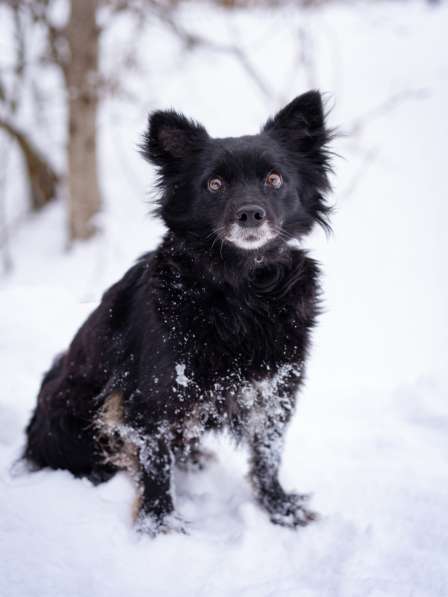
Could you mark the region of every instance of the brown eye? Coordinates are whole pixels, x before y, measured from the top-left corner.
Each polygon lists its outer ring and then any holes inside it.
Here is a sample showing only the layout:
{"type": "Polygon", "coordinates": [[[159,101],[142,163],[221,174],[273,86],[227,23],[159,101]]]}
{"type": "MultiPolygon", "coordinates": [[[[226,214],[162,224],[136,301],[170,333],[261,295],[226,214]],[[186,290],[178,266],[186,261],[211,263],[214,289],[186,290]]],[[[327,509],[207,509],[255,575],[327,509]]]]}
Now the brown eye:
{"type": "Polygon", "coordinates": [[[278,173],[274,172],[272,172],[267,175],[265,182],[266,184],[267,185],[275,189],[279,189],[282,186],[283,182],[282,176],[278,173]]]}
{"type": "Polygon", "coordinates": [[[223,187],[223,180],[219,177],[213,177],[208,180],[208,187],[209,191],[214,192],[220,191],[223,187]]]}

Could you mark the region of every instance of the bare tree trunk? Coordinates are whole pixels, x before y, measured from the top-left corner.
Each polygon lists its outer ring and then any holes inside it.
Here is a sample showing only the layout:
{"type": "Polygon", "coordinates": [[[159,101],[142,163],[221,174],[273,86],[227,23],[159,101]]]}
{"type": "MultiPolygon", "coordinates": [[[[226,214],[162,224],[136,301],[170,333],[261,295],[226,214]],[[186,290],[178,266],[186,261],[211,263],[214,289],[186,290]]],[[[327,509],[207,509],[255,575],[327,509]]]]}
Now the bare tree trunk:
{"type": "Polygon", "coordinates": [[[98,181],[96,147],[97,143],[96,134],[98,99],[98,56],[99,32],[96,22],[97,0],[71,0],[71,12],[66,31],[70,55],[64,70],[68,95],[69,117],[68,144],[68,181],[69,203],[69,239],[73,240],[90,238],[96,231],[93,219],[101,207],[101,198],[98,181]]]}

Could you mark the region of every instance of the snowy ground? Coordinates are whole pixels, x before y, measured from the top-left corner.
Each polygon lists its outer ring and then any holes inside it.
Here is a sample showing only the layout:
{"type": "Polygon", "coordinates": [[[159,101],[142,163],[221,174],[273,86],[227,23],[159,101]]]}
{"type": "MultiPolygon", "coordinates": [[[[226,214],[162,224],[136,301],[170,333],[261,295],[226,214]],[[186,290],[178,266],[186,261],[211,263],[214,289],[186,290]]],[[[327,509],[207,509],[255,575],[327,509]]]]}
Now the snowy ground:
{"type": "MultiPolygon", "coordinates": [[[[448,5],[432,11],[421,4],[332,7],[302,17],[289,8],[270,14],[260,11],[229,18],[209,11],[191,10],[184,16],[191,27],[242,43],[276,95],[266,100],[231,57],[198,53],[186,57],[167,33],[149,30],[147,43],[158,50],[159,61],[127,80],[139,102],[110,101],[101,114],[101,165],[106,208],[102,216],[103,234],[97,241],[65,254],[61,204],[24,223],[11,240],[14,273],[0,280],[0,377],[0,596],[5,597],[135,596],[354,597],[448,597],[448,431],[447,386],[448,324],[446,158],[448,83],[448,5]],[[23,443],[23,429],[34,403],[41,376],[55,353],[64,347],[105,287],[122,273],[139,253],[157,244],[162,227],[145,215],[152,174],[134,151],[149,108],[174,105],[202,122],[216,135],[250,132],[283,101],[312,84],[330,92],[335,106],[330,120],[348,131],[360,117],[365,127],[336,147],[345,157],[337,162],[335,233],[330,239],[318,233],[310,242],[314,255],[324,263],[326,310],[317,333],[308,382],[289,433],[282,474],[286,487],[314,493],[314,506],[322,515],[321,521],[297,533],[272,526],[254,504],[245,478],[245,457],[224,440],[210,440],[220,459],[207,472],[177,478],[178,510],[191,522],[189,535],[139,539],[131,528],[132,487],[124,474],[97,488],[62,471],[13,476],[10,468],[23,443]],[[313,42],[315,65],[305,77],[295,61],[297,26],[305,24],[313,42]]],[[[20,165],[13,153],[9,160],[7,182],[12,211],[24,190],[16,181],[20,165]]],[[[113,31],[102,55],[110,66],[127,42],[123,30],[113,31]]],[[[142,62],[151,53],[142,46],[142,62]]]]}

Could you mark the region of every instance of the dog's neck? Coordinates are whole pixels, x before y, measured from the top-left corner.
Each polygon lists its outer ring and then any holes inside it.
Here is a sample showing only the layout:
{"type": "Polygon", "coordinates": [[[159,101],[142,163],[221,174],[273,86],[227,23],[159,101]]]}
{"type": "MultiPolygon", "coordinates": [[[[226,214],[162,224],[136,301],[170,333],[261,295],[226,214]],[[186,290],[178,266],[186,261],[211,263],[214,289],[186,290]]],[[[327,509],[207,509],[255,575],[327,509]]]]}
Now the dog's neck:
{"type": "Polygon", "coordinates": [[[216,284],[226,283],[232,286],[239,286],[247,282],[251,282],[260,275],[277,278],[280,270],[284,273],[306,257],[306,253],[296,247],[292,247],[284,242],[272,243],[255,251],[244,251],[225,243],[208,246],[196,239],[180,238],[170,231],[163,241],[163,252],[175,267],[185,273],[192,272],[204,280],[216,284]]]}

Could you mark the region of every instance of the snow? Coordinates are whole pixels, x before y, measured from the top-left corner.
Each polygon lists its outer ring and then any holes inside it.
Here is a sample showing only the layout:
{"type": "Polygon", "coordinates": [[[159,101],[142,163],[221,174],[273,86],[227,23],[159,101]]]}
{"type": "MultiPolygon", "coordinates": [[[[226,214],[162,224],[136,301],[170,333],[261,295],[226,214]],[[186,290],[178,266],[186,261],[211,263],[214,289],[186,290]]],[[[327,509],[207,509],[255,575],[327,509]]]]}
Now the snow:
{"type": "Polygon", "coordinates": [[[186,364],[180,363],[175,365],[177,366],[175,368],[176,372],[176,383],[184,387],[187,387],[190,382],[189,378],[185,375],[186,364]]]}
{"type": "MultiPolygon", "coordinates": [[[[448,81],[447,4],[436,8],[410,3],[331,4],[315,12],[300,13],[292,6],[273,11],[255,10],[230,16],[210,8],[189,6],[184,15],[186,25],[223,41],[236,39],[246,49],[261,75],[275,92],[274,99],[265,98],[232,57],[222,54],[186,53],[168,33],[153,23],[141,41],[141,72],[125,71],[126,85],[136,101],[120,98],[106,102],[100,120],[102,181],[106,205],[100,219],[103,231],[99,239],[65,252],[63,204],[55,205],[42,214],[24,219],[9,242],[15,270],[0,280],[0,422],[0,595],[6,597],[134,596],[355,597],[446,597],[448,593],[448,437],[447,384],[448,324],[446,160],[448,81]],[[97,488],[62,471],[27,473],[14,464],[24,443],[23,431],[33,407],[41,376],[99,299],[101,292],[143,252],[157,245],[164,228],[147,214],[153,174],[135,151],[149,108],[174,106],[204,123],[214,135],[253,133],[270,112],[312,84],[331,92],[331,122],[346,131],[367,114],[367,125],[347,139],[338,139],[336,150],[345,157],[336,161],[334,234],[328,238],[318,231],[309,241],[313,255],[323,263],[325,303],[297,413],[288,432],[281,475],[285,488],[314,493],[310,505],[322,515],[319,521],[296,532],[272,525],[255,503],[246,478],[247,455],[222,438],[207,441],[218,457],[207,470],[195,473],[176,472],[177,511],[188,521],[188,534],[165,534],[155,540],[137,535],[132,527],[133,487],[124,473],[97,488]],[[306,30],[315,56],[308,72],[298,67],[296,39],[300,29],[306,30]]],[[[6,172],[7,210],[16,219],[15,203],[24,203],[19,161],[12,151],[6,172]]],[[[102,59],[111,70],[128,43],[126,23],[119,23],[104,42],[102,59]]],[[[61,128],[56,117],[50,141],[57,162],[61,128]]],[[[24,110],[23,126],[31,124],[29,110],[24,110]]],[[[180,363],[177,381],[187,383],[180,363]]],[[[49,110],[58,103],[55,92],[49,110]]]]}

